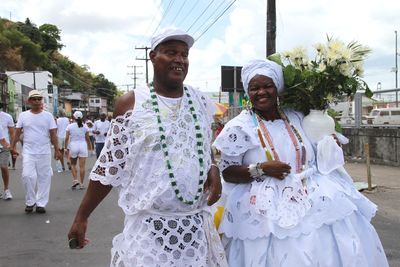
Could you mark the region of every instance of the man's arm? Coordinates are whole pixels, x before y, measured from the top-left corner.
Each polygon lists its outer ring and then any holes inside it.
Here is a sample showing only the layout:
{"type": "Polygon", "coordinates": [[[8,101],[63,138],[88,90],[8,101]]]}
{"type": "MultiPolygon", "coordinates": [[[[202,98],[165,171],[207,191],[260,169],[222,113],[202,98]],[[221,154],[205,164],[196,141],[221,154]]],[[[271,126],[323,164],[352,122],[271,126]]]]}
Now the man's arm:
{"type": "Polygon", "coordinates": [[[12,137],[11,138],[11,146],[10,144],[11,153],[14,158],[18,156],[18,153],[16,149],[16,144],[20,138],[22,132],[22,128],[16,128],[12,137]]]}
{"type": "Polygon", "coordinates": [[[61,152],[60,152],[58,147],[57,132],[57,128],[52,128],[54,129],[50,129],[50,136],[51,142],[54,148],[54,157],[57,161],[58,160],[61,158],[61,152]]]}
{"type": "Polygon", "coordinates": [[[10,144],[11,144],[12,138],[14,135],[15,130],[14,132],[14,126],[9,126],[8,128],[10,140],[10,144]]]}
{"type": "Polygon", "coordinates": [[[90,180],[88,188],[78,210],[73,223],[70,230],[68,234],[68,239],[76,238],[78,241],[78,248],[82,248],[89,242],[85,237],[88,221],[89,216],[98,205],[108,194],[111,191],[112,187],[111,185],[104,185],[98,181],[94,181],[90,180]]]}
{"type": "MultiPolygon", "coordinates": [[[[88,188],[83,199],[75,217],[74,221],[68,234],[68,239],[76,238],[78,241],[78,248],[82,248],[89,242],[85,237],[88,221],[89,216],[98,205],[108,194],[111,191],[112,187],[111,185],[104,185],[98,181],[94,181],[90,180],[88,188]]],[[[114,113],[114,117],[124,114],[129,109],[133,108],[134,102],[134,92],[129,92],[117,100],[115,107],[114,113]]]]}

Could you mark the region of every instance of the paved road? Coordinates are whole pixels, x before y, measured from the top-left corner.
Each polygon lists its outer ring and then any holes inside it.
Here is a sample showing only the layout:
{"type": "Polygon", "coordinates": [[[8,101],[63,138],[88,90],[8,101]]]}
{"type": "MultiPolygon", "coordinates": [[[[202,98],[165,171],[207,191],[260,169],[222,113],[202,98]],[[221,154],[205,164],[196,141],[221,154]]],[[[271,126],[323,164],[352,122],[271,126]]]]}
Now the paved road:
{"type": "MultiPolygon", "coordinates": [[[[110,194],[100,205],[91,216],[89,223],[88,234],[91,244],[82,250],[70,250],[67,246],[67,233],[85,190],[72,191],[70,187],[72,180],[69,172],[55,174],[53,178],[50,199],[46,214],[24,214],[24,194],[20,179],[21,169],[21,162],[17,161],[17,170],[11,170],[11,188],[15,198],[10,201],[0,200],[0,267],[24,267],[28,266],[47,267],[69,266],[78,267],[95,267],[108,266],[110,255],[111,239],[123,228],[123,215],[117,204],[117,191],[113,190],[110,194]]],[[[374,182],[379,184],[378,190],[366,195],[381,207],[373,222],[380,236],[392,267],[400,266],[400,244],[399,240],[400,226],[399,204],[400,194],[400,168],[373,166],[374,182]]],[[[346,167],[356,180],[364,180],[365,166],[361,164],[348,164],[346,167]]],[[[87,172],[94,162],[93,156],[87,163],[87,172]]]]}

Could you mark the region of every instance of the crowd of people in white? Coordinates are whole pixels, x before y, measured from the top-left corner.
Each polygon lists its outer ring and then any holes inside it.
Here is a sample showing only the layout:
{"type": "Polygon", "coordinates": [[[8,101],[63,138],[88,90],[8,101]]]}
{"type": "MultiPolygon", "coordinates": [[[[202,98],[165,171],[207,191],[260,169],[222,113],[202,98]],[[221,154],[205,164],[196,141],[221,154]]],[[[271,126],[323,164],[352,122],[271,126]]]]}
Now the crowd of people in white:
{"type": "Polygon", "coordinates": [[[43,109],[43,97],[38,90],[30,90],[28,97],[28,102],[30,109],[19,114],[16,124],[10,114],[0,110],[0,165],[4,188],[0,196],[5,200],[11,200],[13,196],[9,187],[10,170],[15,170],[15,163],[18,156],[22,155],[22,184],[25,190],[25,213],[31,213],[36,206],[36,213],[46,213],[45,208],[49,200],[50,187],[53,174],[51,151],[52,146],[54,150],[54,158],[57,172],[71,171],[72,181],[71,189],[86,189],[84,184],[86,157],[95,155],[95,147],[101,150],[110,125],[105,113],[100,114],[99,119],[94,122],[83,116],[82,112],[76,110],[69,118],[61,108],[56,117],[43,109]]]}

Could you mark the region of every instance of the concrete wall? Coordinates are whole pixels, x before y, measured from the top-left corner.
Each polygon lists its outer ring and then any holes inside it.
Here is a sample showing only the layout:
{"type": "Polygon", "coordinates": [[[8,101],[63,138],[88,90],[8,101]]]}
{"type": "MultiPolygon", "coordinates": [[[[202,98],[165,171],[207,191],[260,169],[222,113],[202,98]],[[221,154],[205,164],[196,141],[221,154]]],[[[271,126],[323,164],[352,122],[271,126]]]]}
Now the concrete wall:
{"type": "Polygon", "coordinates": [[[354,128],[343,128],[343,134],[350,139],[349,144],[343,146],[344,153],[347,159],[351,161],[365,161],[364,144],[368,143],[370,148],[370,158],[372,163],[394,166],[400,166],[400,128],[362,128],[358,129],[354,128]]]}

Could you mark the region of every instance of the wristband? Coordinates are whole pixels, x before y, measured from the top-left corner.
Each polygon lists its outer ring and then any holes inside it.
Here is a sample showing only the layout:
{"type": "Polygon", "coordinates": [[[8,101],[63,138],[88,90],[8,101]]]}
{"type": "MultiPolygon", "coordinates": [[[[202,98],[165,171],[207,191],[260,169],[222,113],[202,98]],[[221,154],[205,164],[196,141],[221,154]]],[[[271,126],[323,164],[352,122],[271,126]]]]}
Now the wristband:
{"type": "Polygon", "coordinates": [[[260,163],[256,163],[258,164],[250,164],[248,167],[248,171],[250,175],[250,177],[254,179],[259,177],[263,175],[264,175],[264,173],[261,167],[260,168],[260,163]]]}
{"type": "Polygon", "coordinates": [[[218,165],[214,163],[212,163],[210,167],[210,171],[212,166],[213,168],[213,166],[217,168],[218,172],[220,172],[218,165]]]}

